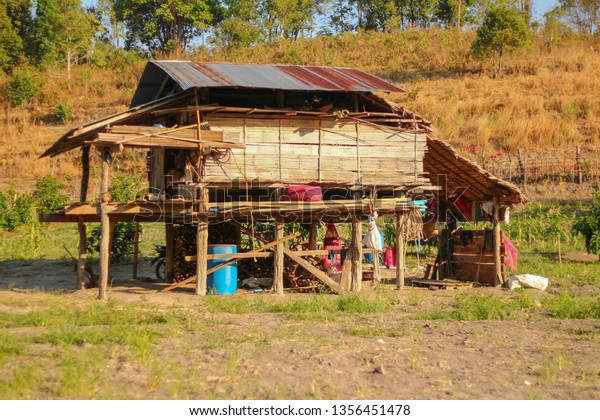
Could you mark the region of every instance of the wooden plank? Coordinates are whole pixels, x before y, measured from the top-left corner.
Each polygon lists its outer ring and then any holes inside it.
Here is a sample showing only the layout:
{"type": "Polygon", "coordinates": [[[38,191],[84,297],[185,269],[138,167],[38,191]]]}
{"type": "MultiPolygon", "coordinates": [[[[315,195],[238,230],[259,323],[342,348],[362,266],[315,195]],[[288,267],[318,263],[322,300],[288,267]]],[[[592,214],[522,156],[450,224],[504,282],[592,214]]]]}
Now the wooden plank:
{"type": "MultiPolygon", "coordinates": [[[[252,252],[259,252],[271,248],[278,243],[285,242],[300,236],[300,232],[295,232],[295,233],[284,237],[279,240],[270,242],[256,249],[252,252]]],[[[196,276],[194,276],[177,283],[176,283],[165,288],[160,291],[164,292],[172,290],[182,285],[191,283],[196,280],[196,276]]],[[[226,266],[234,263],[242,259],[240,258],[235,258],[231,260],[218,265],[208,270],[206,274],[210,274],[226,266]]]]}
{"type": "Polygon", "coordinates": [[[79,245],[78,253],[77,270],[77,278],[76,289],[80,290],[84,288],[85,280],[85,268],[87,256],[87,252],[86,245],[87,241],[86,232],[86,226],[83,217],[79,216],[78,221],[79,245]]]}
{"type": "Polygon", "coordinates": [[[351,256],[352,258],[352,250],[348,250],[347,254],[342,266],[342,272],[340,278],[340,286],[341,290],[350,290],[351,283],[352,265],[351,256]]]}
{"type": "Polygon", "coordinates": [[[207,283],[208,269],[207,265],[208,245],[208,219],[206,215],[206,212],[208,200],[208,188],[204,188],[198,192],[199,203],[198,208],[199,215],[198,218],[196,244],[197,251],[196,256],[196,295],[206,295],[207,291],[207,283]]]}
{"type": "Polygon", "coordinates": [[[505,280],[503,276],[503,270],[501,258],[501,242],[500,209],[500,204],[499,199],[496,195],[493,200],[494,213],[493,228],[493,239],[494,257],[495,277],[495,281],[494,285],[499,285],[504,284],[505,280]]]}
{"type": "MultiPolygon", "coordinates": [[[[352,222],[351,243],[351,261],[352,265],[351,284],[350,290],[358,292],[362,289],[362,255],[361,251],[362,247],[362,222],[357,218],[353,218],[352,222]]],[[[361,195],[360,190],[354,194],[357,195],[361,195]]]]}
{"type": "MultiPolygon", "coordinates": [[[[266,251],[264,252],[251,252],[239,253],[221,254],[217,254],[207,255],[207,259],[208,261],[224,259],[235,258],[239,259],[258,258],[267,258],[273,256],[273,252],[266,251]]],[[[184,260],[187,262],[196,262],[196,255],[191,256],[185,256],[184,260]]]]}
{"type": "Polygon", "coordinates": [[[173,137],[151,136],[135,139],[137,140],[126,141],[132,137],[126,134],[103,133],[99,133],[96,139],[87,143],[100,147],[104,146],[108,147],[113,145],[120,144],[125,147],[161,147],[187,149],[197,149],[199,144],[216,148],[231,149],[242,149],[246,146],[242,144],[211,140],[197,140],[173,137]]]}
{"type": "Polygon", "coordinates": [[[140,231],[138,222],[134,222],[134,239],[133,262],[133,279],[137,279],[138,270],[139,250],[139,233],[140,231]]]}
{"type": "Polygon", "coordinates": [[[99,290],[99,299],[103,300],[107,300],[107,293],[109,273],[110,243],[110,224],[107,209],[109,182],[109,177],[111,154],[107,148],[101,149],[101,158],[102,162],[100,191],[101,195],[100,211],[101,233],[100,250],[99,254],[100,259],[99,290]]]}
{"type": "Polygon", "coordinates": [[[82,149],[81,161],[82,165],[82,173],[80,193],[80,202],[86,202],[87,198],[89,182],[90,166],[90,146],[84,146],[82,149]]]}
{"type": "Polygon", "coordinates": [[[302,258],[296,255],[291,251],[284,248],[283,251],[286,256],[294,261],[326,285],[335,293],[340,293],[342,290],[339,284],[330,278],[323,272],[315,267],[311,264],[302,258]]]}
{"type": "Polygon", "coordinates": [[[396,216],[396,241],[397,245],[396,260],[396,285],[398,289],[403,289],[405,282],[405,246],[404,227],[405,223],[406,215],[398,213],[396,216]]]}
{"type": "MultiPolygon", "coordinates": [[[[284,288],[283,284],[284,264],[284,244],[281,242],[276,245],[275,246],[273,264],[273,292],[279,294],[283,294],[283,290],[284,288]]],[[[276,221],[275,226],[275,240],[280,240],[284,235],[284,224],[280,221],[276,221]]]]}

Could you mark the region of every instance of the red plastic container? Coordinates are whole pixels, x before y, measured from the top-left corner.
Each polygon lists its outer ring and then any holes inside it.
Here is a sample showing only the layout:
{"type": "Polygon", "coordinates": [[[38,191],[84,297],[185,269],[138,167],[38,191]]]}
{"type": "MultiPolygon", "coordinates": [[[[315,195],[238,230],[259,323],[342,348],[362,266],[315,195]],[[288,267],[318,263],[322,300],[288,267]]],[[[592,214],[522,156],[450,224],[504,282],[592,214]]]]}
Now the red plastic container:
{"type": "Polygon", "coordinates": [[[321,187],[309,185],[292,185],[286,187],[286,199],[290,201],[304,201],[308,202],[317,201],[322,201],[323,197],[321,187]]]}

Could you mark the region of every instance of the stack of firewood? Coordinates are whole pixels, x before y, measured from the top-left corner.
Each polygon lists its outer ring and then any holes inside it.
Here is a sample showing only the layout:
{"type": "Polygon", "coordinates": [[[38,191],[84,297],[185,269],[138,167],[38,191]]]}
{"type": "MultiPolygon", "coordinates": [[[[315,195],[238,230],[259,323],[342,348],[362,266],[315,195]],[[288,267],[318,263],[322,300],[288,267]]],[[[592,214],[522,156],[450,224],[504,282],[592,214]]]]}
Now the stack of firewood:
{"type": "Polygon", "coordinates": [[[196,255],[196,240],[197,226],[190,224],[181,224],[173,226],[175,244],[174,267],[174,282],[179,282],[188,278],[196,274],[196,262],[186,262],[184,257],[191,255],[196,255]]]}

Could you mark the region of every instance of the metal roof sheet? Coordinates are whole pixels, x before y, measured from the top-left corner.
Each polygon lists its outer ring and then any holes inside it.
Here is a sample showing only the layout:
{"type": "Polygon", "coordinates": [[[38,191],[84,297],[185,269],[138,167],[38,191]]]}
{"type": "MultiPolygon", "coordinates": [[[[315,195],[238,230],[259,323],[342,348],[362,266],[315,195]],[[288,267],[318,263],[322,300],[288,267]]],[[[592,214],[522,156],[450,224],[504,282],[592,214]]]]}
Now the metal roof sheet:
{"type": "Polygon", "coordinates": [[[150,61],[147,66],[140,80],[132,105],[137,105],[147,102],[149,98],[156,99],[163,81],[159,73],[164,73],[175,81],[183,90],[196,87],[221,87],[267,89],[295,91],[331,91],[354,92],[404,92],[400,88],[384,80],[357,69],[310,66],[286,65],[270,65],[215,63],[201,63],[185,61],[150,61]]]}

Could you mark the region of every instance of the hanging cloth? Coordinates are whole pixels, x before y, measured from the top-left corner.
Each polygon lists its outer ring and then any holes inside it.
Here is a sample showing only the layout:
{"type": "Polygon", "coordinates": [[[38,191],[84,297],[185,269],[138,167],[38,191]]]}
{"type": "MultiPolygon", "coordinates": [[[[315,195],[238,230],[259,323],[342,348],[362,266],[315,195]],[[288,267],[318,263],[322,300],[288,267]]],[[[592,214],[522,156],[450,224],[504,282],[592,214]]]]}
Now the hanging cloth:
{"type": "Polygon", "coordinates": [[[367,233],[363,236],[362,241],[363,246],[370,248],[377,252],[382,252],[383,246],[381,239],[381,235],[379,230],[376,224],[377,216],[369,216],[369,224],[367,233]]]}
{"type": "Polygon", "coordinates": [[[511,269],[516,271],[518,268],[518,253],[516,248],[507,236],[504,233],[502,236],[503,242],[505,249],[505,264],[511,269]]]}

